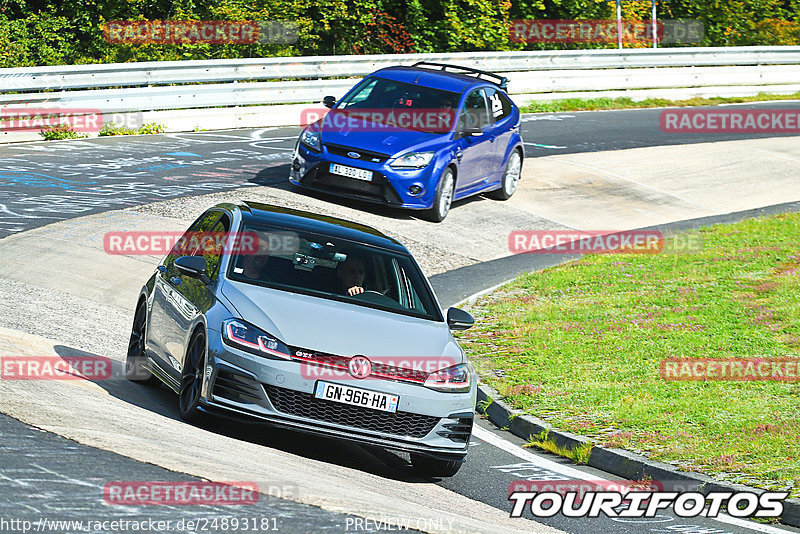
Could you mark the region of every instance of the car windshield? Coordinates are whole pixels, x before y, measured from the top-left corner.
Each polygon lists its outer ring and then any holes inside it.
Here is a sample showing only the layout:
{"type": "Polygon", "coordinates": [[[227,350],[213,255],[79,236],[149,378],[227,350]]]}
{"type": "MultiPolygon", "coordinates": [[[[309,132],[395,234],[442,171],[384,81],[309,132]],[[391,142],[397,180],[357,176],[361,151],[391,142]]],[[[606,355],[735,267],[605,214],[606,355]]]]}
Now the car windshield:
{"type": "Polygon", "coordinates": [[[389,123],[409,129],[423,131],[440,131],[439,121],[433,121],[427,115],[435,116],[439,114],[454,116],[461,97],[458,93],[376,77],[369,77],[364,80],[338,104],[334,111],[357,114],[362,113],[367,114],[372,121],[385,124],[389,123]],[[420,113],[426,120],[416,120],[404,121],[396,115],[409,112],[413,117],[420,113]],[[433,122],[437,127],[430,127],[433,122]]]}
{"type": "Polygon", "coordinates": [[[325,298],[438,321],[442,319],[434,298],[416,263],[407,255],[349,241],[306,232],[255,225],[243,224],[242,235],[256,236],[257,245],[233,254],[228,271],[229,280],[325,298]]]}

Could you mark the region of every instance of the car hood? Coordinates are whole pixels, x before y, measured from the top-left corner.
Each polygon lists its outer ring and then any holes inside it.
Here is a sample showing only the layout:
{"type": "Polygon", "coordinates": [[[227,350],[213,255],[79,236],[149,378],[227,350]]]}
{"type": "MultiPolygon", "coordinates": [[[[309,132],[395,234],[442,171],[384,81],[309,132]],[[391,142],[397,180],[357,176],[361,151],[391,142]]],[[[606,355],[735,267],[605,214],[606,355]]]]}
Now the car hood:
{"type": "Polygon", "coordinates": [[[264,330],[290,346],[345,356],[359,355],[393,357],[445,357],[454,363],[464,362],[463,353],[454,340],[446,323],[426,320],[352,304],[226,280],[221,290],[240,314],[240,318],[264,330]]]}
{"type": "Polygon", "coordinates": [[[367,121],[367,129],[359,123],[358,127],[353,128],[346,126],[325,125],[321,131],[321,140],[322,144],[329,143],[344,146],[358,150],[372,151],[392,155],[411,148],[418,149],[436,144],[448,134],[436,133],[430,133],[413,130],[405,130],[398,128],[388,128],[384,132],[381,125],[367,121]]]}

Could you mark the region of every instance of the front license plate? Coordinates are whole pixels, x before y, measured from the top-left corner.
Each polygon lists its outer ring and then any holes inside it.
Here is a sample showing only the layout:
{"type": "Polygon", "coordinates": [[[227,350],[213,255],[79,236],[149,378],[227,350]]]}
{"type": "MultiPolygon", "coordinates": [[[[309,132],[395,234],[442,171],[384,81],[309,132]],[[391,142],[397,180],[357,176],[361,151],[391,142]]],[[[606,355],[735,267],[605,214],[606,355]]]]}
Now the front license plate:
{"type": "Polygon", "coordinates": [[[344,385],[318,381],[316,385],[314,396],[317,398],[350,405],[363,407],[392,413],[396,413],[399,400],[399,396],[351,387],[344,385]]]}
{"type": "Polygon", "coordinates": [[[333,163],[330,163],[329,173],[365,181],[371,181],[373,176],[372,171],[361,169],[351,167],[333,163]]]}

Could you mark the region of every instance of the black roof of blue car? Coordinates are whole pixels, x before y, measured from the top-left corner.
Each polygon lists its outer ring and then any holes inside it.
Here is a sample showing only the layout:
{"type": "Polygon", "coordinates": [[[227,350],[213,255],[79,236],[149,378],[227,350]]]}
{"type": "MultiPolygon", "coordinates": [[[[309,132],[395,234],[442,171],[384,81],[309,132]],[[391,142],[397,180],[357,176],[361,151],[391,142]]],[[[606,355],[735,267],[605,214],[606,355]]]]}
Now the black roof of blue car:
{"type": "Polygon", "coordinates": [[[373,75],[405,83],[418,84],[425,87],[458,93],[460,93],[471,87],[479,84],[483,85],[491,82],[473,76],[418,67],[394,66],[378,70],[373,75]]]}
{"type": "Polygon", "coordinates": [[[249,201],[244,201],[242,205],[237,206],[241,211],[247,223],[260,222],[281,227],[321,234],[335,238],[339,238],[379,247],[408,254],[408,250],[396,240],[369,226],[338,218],[295,209],[249,201]]]}

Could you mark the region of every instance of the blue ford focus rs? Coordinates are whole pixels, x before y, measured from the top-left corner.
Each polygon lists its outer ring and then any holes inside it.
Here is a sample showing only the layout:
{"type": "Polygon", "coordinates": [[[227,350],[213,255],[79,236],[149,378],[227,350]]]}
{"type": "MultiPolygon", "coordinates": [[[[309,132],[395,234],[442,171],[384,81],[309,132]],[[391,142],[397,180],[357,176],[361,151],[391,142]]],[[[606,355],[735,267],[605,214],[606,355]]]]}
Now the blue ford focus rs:
{"type": "Polygon", "coordinates": [[[409,67],[399,66],[381,69],[366,77],[337,102],[334,97],[325,97],[323,104],[330,109],[326,116],[310,124],[302,131],[295,148],[289,179],[295,186],[406,209],[421,210],[427,219],[440,223],[448,214],[452,201],[485,192],[500,200],[510,199],[517,187],[524,155],[520,129],[520,111],[505,92],[507,79],[492,73],[451,65],[421,62],[409,67]]]}

